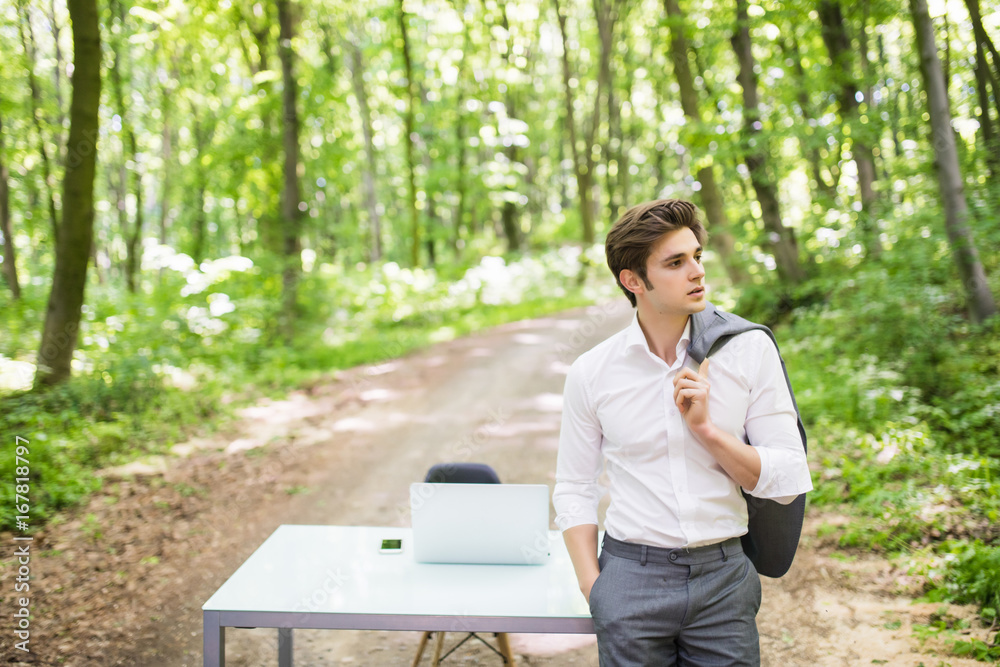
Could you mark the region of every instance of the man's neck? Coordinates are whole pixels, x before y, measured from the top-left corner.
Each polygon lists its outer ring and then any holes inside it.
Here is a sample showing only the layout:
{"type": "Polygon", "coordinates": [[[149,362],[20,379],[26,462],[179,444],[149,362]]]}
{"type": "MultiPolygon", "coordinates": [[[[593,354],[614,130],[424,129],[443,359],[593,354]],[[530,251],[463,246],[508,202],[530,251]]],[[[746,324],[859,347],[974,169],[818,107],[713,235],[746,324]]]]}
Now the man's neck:
{"type": "Polygon", "coordinates": [[[676,351],[677,346],[683,334],[688,321],[689,315],[685,314],[670,315],[645,309],[640,306],[638,310],[638,318],[640,327],[644,334],[651,352],[665,361],[669,367],[674,364],[677,358],[676,351]]]}

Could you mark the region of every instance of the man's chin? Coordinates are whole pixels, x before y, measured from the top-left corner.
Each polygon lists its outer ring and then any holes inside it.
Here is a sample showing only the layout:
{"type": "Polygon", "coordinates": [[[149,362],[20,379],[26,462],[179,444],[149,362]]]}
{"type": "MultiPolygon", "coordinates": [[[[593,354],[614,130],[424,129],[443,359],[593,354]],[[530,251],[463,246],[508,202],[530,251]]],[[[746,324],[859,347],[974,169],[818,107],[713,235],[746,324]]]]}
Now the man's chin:
{"type": "Polygon", "coordinates": [[[702,297],[696,301],[691,304],[689,310],[691,314],[696,313],[704,311],[707,307],[708,303],[706,298],[702,294],[702,297]]]}

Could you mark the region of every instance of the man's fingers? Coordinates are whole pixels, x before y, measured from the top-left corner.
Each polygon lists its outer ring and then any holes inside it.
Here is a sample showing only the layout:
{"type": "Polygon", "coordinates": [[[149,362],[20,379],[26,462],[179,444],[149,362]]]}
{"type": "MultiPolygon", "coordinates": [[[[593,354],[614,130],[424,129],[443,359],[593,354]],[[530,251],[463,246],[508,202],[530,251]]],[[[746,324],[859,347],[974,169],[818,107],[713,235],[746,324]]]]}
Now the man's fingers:
{"type": "Polygon", "coordinates": [[[682,379],[686,378],[696,380],[700,377],[706,379],[709,371],[709,359],[707,358],[702,361],[696,374],[690,367],[682,367],[677,373],[674,378],[675,383],[682,379]]]}
{"type": "Polygon", "coordinates": [[[682,409],[682,412],[691,404],[705,397],[705,393],[696,388],[678,388],[674,394],[674,401],[676,405],[682,409]]]}
{"type": "Polygon", "coordinates": [[[692,392],[699,390],[699,386],[691,381],[689,379],[681,382],[676,383],[674,387],[674,396],[676,402],[683,391],[692,392]]]}

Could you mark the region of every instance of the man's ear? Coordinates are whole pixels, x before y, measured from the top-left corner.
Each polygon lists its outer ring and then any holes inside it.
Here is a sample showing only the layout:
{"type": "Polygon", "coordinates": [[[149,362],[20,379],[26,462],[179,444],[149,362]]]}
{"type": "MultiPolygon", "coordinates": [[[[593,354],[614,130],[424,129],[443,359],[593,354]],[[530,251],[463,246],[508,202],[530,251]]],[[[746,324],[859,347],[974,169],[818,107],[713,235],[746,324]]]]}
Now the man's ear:
{"type": "Polygon", "coordinates": [[[640,294],[644,292],[644,285],[640,278],[632,271],[628,269],[623,269],[619,275],[619,280],[624,287],[634,294],[640,294]]]}

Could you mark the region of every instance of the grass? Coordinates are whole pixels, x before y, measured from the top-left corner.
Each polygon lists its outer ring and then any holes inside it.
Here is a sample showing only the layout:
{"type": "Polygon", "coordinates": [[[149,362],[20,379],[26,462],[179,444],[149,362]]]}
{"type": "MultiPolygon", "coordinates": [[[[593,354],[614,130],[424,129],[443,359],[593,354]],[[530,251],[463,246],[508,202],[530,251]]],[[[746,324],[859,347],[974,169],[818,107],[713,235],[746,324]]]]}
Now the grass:
{"type": "MultiPolygon", "coordinates": [[[[591,303],[597,298],[614,295],[605,276],[583,271],[580,251],[565,250],[510,262],[490,257],[450,281],[440,280],[433,271],[407,270],[393,264],[361,267],[352,271],[323,265],[303,281],[298,328],[291,344],[280,343],[273,325],[280,286],[243,263],[230,261],[227,269],[208,263],[184,273],[167,271],[162,282],[135,296],[97,288],[85,313],[74,379],[48,392],[10,391],[0,397],[0,432],[27,439],[30,456],[30,528],[39,529],[56,511],[78,505],[102,483],[94,471],[162,452],[196,434],[208,436],[232,423],[236,409],[266,396],[281,396],[296,388],[330,380],[337,370],[399,358],[414,350],[508,322],[531,318],[591,303]]],[[[0,324],[15,334],[0,341],[0,359],[28,360],[37,345],[37,332],[24,325],[23,319],[40,312],[45,295],[27,290],[24,301],[0,314],[0,324]]],[[[0,485],[0,528],[15,529],[12,485],[0,485]]],[[[13,460],[4,463],[4,472],[13,477],[13,460]]]]}
{"type": "MultiPolygon", "coordinates": [[[[1000,319],[971,326],[952,294],[960,291],[943,258],[921,257],[927,248],[913,246],[881,261],[858,267],[824,285],[822,278],[808,285],[808,300],[784,320],[779,339],[809,436],[815,488],[809,503],[849,518],[846,522],[819,526],[820,537],[835,540],[845,554],[875,550],[923,579],[925,600],[977,605],[982,629],[995,624],[1000,603],[1000,381],[1000,319]]],[[[989,643],[964,637],[946,623],[932,623],[917,632],[944,637],[953,654],[989,661],[999,658],[1000,632],[989,643]]]]}

